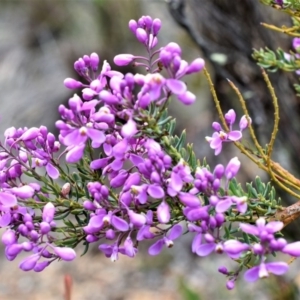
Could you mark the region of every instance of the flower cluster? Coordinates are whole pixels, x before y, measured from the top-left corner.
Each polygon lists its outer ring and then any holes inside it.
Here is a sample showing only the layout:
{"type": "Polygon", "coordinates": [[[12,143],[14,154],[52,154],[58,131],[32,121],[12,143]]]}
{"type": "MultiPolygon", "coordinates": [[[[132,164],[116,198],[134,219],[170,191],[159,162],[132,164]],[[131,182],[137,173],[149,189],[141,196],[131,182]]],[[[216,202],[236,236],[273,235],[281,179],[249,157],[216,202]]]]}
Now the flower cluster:
{"type": "MultiPolygon", "coordinates": [[[[164,247],[170,248],[185,230],[194,236],[191,247],[193,253],[202,257],[215,253],[225,253],[229,258],[243,260],[246,264],[253,255],[259,258],[259,264],[246,272],[245,277],[248,281],[267,276],[269,272],[280,275],[288,269],[285,263],[265,263],[267,254],[278,251],[299,257],[298,243],[288,245],[282,238],[276,239],[274,234],[282,228],[282,222],[265,223],[265,218],[258,218],[267,200],[261,204],[238,187],[234,178],[240,169],[240,160],[235,156],[226,165],[218,164],[211,172],[208,166],[197,161],[191,147],[183,148],[183,137],[173,136],[174,120],[167,115],[167,107],[173,95],[186,106],[191,104],[197,99],[182,80],[184,76],[199,72],[204,68],[204,60],[200,57],[189,63],[182,59],[182,51],[179,45],[173,42],[156,50],[161,21],[144,15],[137,21],[129,21],[129,28],[148,53],[147,57],[124,54],[117,55],[113,62],[120,67],[129,64],[145,68],[147,74],[123,74],[112,69],[106,60],[99,69],[100,59],[96,53],[78,58],[73,67],[81,79],[66,78],[63,84],[70,89],[81,89],[80,94],[75,94],[69,100],[67,105],[59,105],[60,120],[55,123],[59,131],[58,140],[44,126],[20,129],[10,128],[5,131],[5,141],[0,146],[0,226],[8,228],[2,236],[7,259],[14,260],[21,251],[33,252],[20,263],[21,270],[41,271],[52,262],[59,259],[70,261],[77,255],[73,249],[81,242],[87,247],[92,243],[97,243],[100,251],[115,262],[120,254],[130,257],[136,256],[139,243],[145,240],[153,241],[148,250],[149,255],[158,255],[164,247]],[[242,223],[239,230],[256,238],[256,243],[234,235],[233,222],[244,217],[247,222],[254,222],[257,218],[256,226],[242,223]],[[67,161],[66,167],[59,164],[63,156],[67,161]],[[76,172],[70,171],[68,164],[75,164],[76,172]],[[65,182],[61,188],[57,178],[65,182]],[[56,220],[63,220],[63,226],[56,220]]],[[[240,140],[251,119],[245,116],[240,119],[239,130],[232,130],[237,116],[233,109],[224,115],[229,132],[225,132],[219,123],[213,122],[214,135],[207,138],[216,155],[221,152],[223,142],[240,140]]],[[[221,267],[220,272],[230,277],[227,286],[231,290],[241,270],[230,272],[221,267]]]]}

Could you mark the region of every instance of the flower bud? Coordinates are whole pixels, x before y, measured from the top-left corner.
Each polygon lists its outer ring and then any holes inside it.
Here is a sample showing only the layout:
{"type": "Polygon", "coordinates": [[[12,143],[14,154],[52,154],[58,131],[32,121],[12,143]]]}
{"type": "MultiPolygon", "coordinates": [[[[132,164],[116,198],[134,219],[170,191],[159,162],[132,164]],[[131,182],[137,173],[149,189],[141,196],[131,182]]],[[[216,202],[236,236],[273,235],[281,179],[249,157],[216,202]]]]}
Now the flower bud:
{"type": "Polygon", "coordinates": [[[229,125],[233,125],[235,121],[236,118],[236,114],[234,110],[232,109],[230,109],[225,115],[225,119],[227,124],[229,125]]]}
{"type": "Polygon", "coordinates": [[[140,28],[138,28],[135,33],[136,37],[138,40],[140,42],[144,44],[146,44],[148,39],[148,37],[147,33],[144,29],[140,28]]]}
{"type": "Polygon", "coordinates": [[[235,177],[239,170],[241,164],[238,158],[236,157],[235,157],[231,159],[226,167],[225,171],[225,175],[228,180],[230,180],[234,177],[235,177]]]}
{"type": "Polygon", "coordinates": [[[233,280],[229,280],[228,282],[227,280],[226,287],[228,290],[232,290],[235,286],[235,281],[233,280]]]}
{"type": "Polygon", "coordinates": [[[66,182],[68,183],[66,183],[62,186],[61,193],[63,197],[65,197],[70,193],[71,187],[70,183],[66,182]]]}
{"type": "Polygon", "coordinates": [[[248,120],[249,119],[251,125],[252,121],[250,117],[248,119],[247,118],[245,115],[243,116],[242,116],[240,120],[239,125],[241,131],[249,127],[249,123],[248,120]]]}
{"type": "Polygon", "coordinates": [[[92,243],[97,241],[100,239],[98,237],[91,234],[88,234],[86,237],[86,241],[90,243],[92,243]]]}
{"type": "Polygon", "coordinates": [[[66,87],[70,89],[75,89],[80,88],[82,87],[82,83],[80,81],[76,81],[75,79],[70,78],[66,78],[64,81],[65,88],[66,87]]]}
{"type": "Polygon", "coordinates": [[[205,65],[205,61],[201,58],[198,58],[194,60],[188,67],[186,72],[184,73],[186,74],[190,74],[202,71],[202,69],[203,69],[205,65]]]}
{"type": "Polygon", "coordinates": [[[35,191],[34,190],[31,186],[27,185],[25,185],[21,187],[15,187],[10,190],[14,193],[13,194],[22,199],[24,199],[31,198],[34,194],[35,191]]]}
{"type": "Polygon", "coordinates": [[[40,230],[41,234],[46,234],[50,232],[51,228],[52,227],[48,224],[50,223],[45,222],[41,222],[40,225],[40,230]]]}
{"type": "Polygon", "coordinates": [[[114,57],[114,63],[118,66],[125,66],[127,65],[133,61],[135,57],[131,54],[119,54],[114,57]]]}
{"type": "Polygon", "coordinates": [[[37,262],[39,259],[40,258],[38,254],[34,254],[26,258],[19,264],[19,268],[23,270],[24,271],[29,271],[33,269],[36,266],[37,262]]]}
{"type": "Polygon", "coordinates": [[[42,261],[44,262],[40,262],[36,264],[33,270],[36,272],[40,272],[44,270],[48,265],[49,267],[50,261],[42,261]]]}
{"type": "Polygon", "coordinates": [[[55,208],[53,204],[50,202],[48,202],[44,207],[42,215],[43,221],[46,222],[50,223],[53,220],[55,212],[55,208]]]}
{"type": "Polygon", "coordinates": [[[134,20],[130,20],[128,26],[129,24],[129,29],[131,30],[133,34],[135,34],[138,26],[136,21],[134,20]]]}
{"type": "Polygon", "coordinates": [[[228,274],[228,269],[224,266],[222,266],[218,268],[218,271],[223,274],[226,275],[228,274]]]}
{"type": "Polygon", "coordinates": [[[121,132],[122,136],[126,138],[129,138],[135,135],[137,131],[137,127],[135,121],[134,121],[131,119],[129,119],[127,123],[122,127],[121,132]]]}
{"type": "Polygon", "coordinates": [[[90,56],[90,64],[93,71],[96,72],[98,68],[99,62],[99,57],[97,53],[92,53],[90,56]]]}
{"type": "Polygon", "coordinates": [[[112,229],[108,229],[105,234],[106,235],[106,239],[113,240],[115,239],[116,234],[114,230],[112,229]]]}
{"type": "Polygon", "coordinates": [[[196,96],[192,93],[189,91],[188,91],[184,92],[184,93],[177,96],[180,101],[185,105],[190,105],[194,103],[196,99],[196,96]]]}
{"type": "Polygon", "coordinates": [[[161,28],[161,24],[162,24],[160,19],[156,18],[153,20],[152,27],[152,32],[154,36],[156,36],[161,28]]]}
{"type": "Polygon", "coordinates": [[[11,245],[15,243],[16,243],[17,239],[17,237],[15,231],[14,231],[10,229],[9,229],[5,231],[2,236],[2,243],[7,246],[11,245]]]}
{"type": "Polygon", "coordinates": [[[66,247],[53,247],[53,249],[56,255],[60,257],[62,259],[66,261],[71,261],[75,259],[76,257],[76,251],[75,253],[74,249],[66,247]]]}

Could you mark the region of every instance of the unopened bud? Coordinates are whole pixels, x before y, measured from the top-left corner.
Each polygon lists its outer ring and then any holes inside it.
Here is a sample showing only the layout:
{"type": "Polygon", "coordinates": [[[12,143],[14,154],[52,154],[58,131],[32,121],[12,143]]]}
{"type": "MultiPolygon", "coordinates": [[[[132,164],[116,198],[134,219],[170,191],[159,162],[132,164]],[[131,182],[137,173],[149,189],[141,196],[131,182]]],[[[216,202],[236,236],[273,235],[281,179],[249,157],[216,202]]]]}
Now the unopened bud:
{"type": "Polygon", "coordinates": [[[61,194],[63,197],[67,197],[70,192],[71,188],[70,182],[69,184],[68,182],[66,183],[62,186],[61,193],[61,194]]]}

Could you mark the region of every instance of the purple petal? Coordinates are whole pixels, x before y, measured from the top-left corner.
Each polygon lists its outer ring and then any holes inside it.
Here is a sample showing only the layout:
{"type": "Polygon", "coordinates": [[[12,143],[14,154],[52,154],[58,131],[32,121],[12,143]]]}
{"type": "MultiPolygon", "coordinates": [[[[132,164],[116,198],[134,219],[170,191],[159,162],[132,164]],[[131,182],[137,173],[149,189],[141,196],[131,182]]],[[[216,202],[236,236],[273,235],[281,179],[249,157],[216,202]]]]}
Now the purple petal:
{"type": "Polygon", "coordinates": [[[185,193],[181,192],[178,197],[179,197],[180,201],[186,206],[193,207],[199,207],[201,203],[199,198],[196,196],[189,193],[185,193]]]}
{"type": "Polygon", "coordinates": [[[244,243],[242,243],[236,240],[227,240],[224,244],[224,249],[227,253],[231,255],[240,254],[240,253],[249,249],[249,245],[244,243]]]}
{"type": "Polygon", "coordinates": [[[186,91],[186,87],[185,83],[179,80],[173,79],[168,79],[166,82],[167,87],[169,88],[171,92],[177,95],[181,95],[182,94],[186,91]]]}
{"type": "Polygon", "coordinates": [[[222,142],[221,138],[220,138],[218,133],[215,134],[218,135],[214,137],[215,133],[214,134],[210,143],[210,146],[212,149],[216,149],[220,147],[221,144],[222,146],[222,142]]]}
{"type": "Polygon", "coordinates": [[[249,234],[256,235],[256,236],[259,235],[259,231],[257,227],[253,225],[241,223],[240,225],[240,229],[244,232],[249,234]]]}
{"type": "Polygon", "coordinates": [[[159,221],[159,222],[164,224],[168,223],[171,217],[170,212],[170,208],[168,204],[164,201],[162,201],[160,205],[157,208],[157,217],[159,221]]]}
{"type": "Polygon", "coordinates": [[[196,100],[196,96],[192,93],[190,91],[186,91],[186,92],[177,96],[180,101],[185,105],[189,105],[193,104],[196,100]]]}
{"type": "Polygon", "coordinates": [[[100,169],[106,167],[108,163],[110,158],[100,158],[102,159],[97,159],[92,161],[90,165],[90,168],[94,170],[100,169]]]}
{"type": "Polygon", "coordinates": [[[195,221],[203,219],[207,219],[209,215],[207,211],[207,206],[199,208],[194,208],[186,207],[189,208],[189,209],[185,215],[186,215],[189,221],[195,221]]]}
{"type": "Polygon", "coordinates": [[[217,246],[213,243],[206,243],[208,244],[203,244],[199,246],[196,253],[198,254],[196,255],[202,256],[206,256],[208,255],[215,250],[215,246],[217,246]]]}
{"type": "Polygon", "coordinates": [[[16,205],[17,205],[17,200],[15,196],[14,195],[3,192],[0,192],[0,201],[3,206],[8,207],[12,207],[16,205]]]}
{"type": "Polygon", "coordinates": [[[77,145],[85,142],[87,138],[86,135],[81,135],[79,130],[77,129],[74,130],[68,134],[63,138],[63,143],[67,146],[77,145]]]}
{"type": "Polygon", "coordinates": [[[297,242],[291,243],[286,245],[282,250],[282,252],[290,255],[296,257],[300,256],[300,243],[299,241],[297,242]]]}
{"type": "Polygon", "coordinates": [[[40,132],[39,128],[33,127],[27,130],[21,135],[20,140],[24,140],[23,141],[35,139],[40,133],[40,132]]]}
{"type": "Polygon", "coordinates": [[[113,161],[110,165],[111,169],[115,171],[119,171],[122,168],[124,161],[123,159],[117,159],[113,161]]]}
{"type": "Polygon", "coordinates": [[[111,187],[116,188],[123,186],[128,177],[128,173],[127,172],[123,170],[124,171],[120,171],[120,173],[110,181],[110,183],[111,187]]]}
{"type": "Polygon", "coordinates": [[[247,203],[240,203],[242,204],[237,204],[237,210],[242,214],[243,214],[247,211],[247,207],[248,207],[247,203]]]}
{"type": "Polygon", "coordinates": [[[101,144],[105,142],[106,138],[105,134],[103,132],[96,129],[90,128],[87,129],[87,134],[93,141],[94,142],[99,143],[97,144],[101,144]]]}
{"type": "Polygon", "coordinates": [[[57,179],[59,177],[59,173],[58,169],[53,166],[52,164],[48,163],[47,162],[46,169],[47,173],[49,176],[50,177],[53,179],[57,179]]]}
{"type": "Polygon", "coordinates": [[[192,252],[195,253],[196,253],[198,249],[201,244],[202,240],[202,233],[197,233],[194,238],[192,244],[192,252]]]}
{"type": "Polygon", "coordinates": [[[266,267],[269,272],[274,274],[277,275],[281,275],[287,272],[289,267],[289,265],[287,263],[283,262],[273,262],[269,263],[266,263],[266,267]]]}
{"type": "Polygon", "coordinates": [[[5,213],[1,215],[0,218],[0,227],[5,227],[10,224],[11,220],[11,214],[9,213],[5,213]]]}
{"type": "Polygon", "coordinates": [[[181,190],[183,186],[183,182],[181,178],[177,173],[173,172],[171,174],[171,179],[169,184],[172,188],[173,190],[177,192],[181,191],[181,190]]]}
{"type": "Polygon", "coordinates": [[[69,163],[75,163],[79,161],[82,157],[84,153],[85,145],[84,143],[81,144],[77,146],[74,146],[66,155],[66,161],[69,163]]]}
{"type": "Polygon", "coordinates": [[[102,228],[103,224],[103,215],[98,215],[91,217],[91,218],[89,222],[88,226],[93,227],[91,228],[96,229],[98,230],[102,228]]]}
{"type": "Polygon", "coordinates": [[[15,187],[11,189],[11,190],[15,196],[16,196],[23,199],[29,198],[33,196],[35,191],[32,187],[28,185],[25,185],[21,187],[15,187]]]}
{"type": "Polygon", "coordinates": [[[180,224],[176,224],[176,225],[172,227],[170,231],[168,233],[168,237],[170,240],[174,240],[181,236],[183,231],[183,229],[181,225],[180,224]]]}
{"type": "Polygon", "coordinates": [[[280,231],[284,226],[283,222],[277,221],[271,221],[273,222],[269,222],[265,227],[267,229],[268,233],[274,233],[280,231]]]}
{"type": "Polygon", "coordinates": [[[106,257],[110,257],[112,255],[113,249],[112,251],[112,246],[107,244],[102,244],[100,245],[99,245],[98,249],[103,252],[106,257]]]}
{"type": "Polygon", "coordinates": [[[125,153],[128,149],[128,144],[127,139],[125,139],[121,141],[113,147],[113,155],[117,158],[123,158],[125,153]]]}
{"type": "Polygon", "coordinates": [[[129,230],[129,227],[128,223],[124,220],[116,216],[112,216],[111,223],[117,230],[124,231],[124,232],[129,230]]]}
{"type": "Polygon", "coordinates": [[[164,197],[165,195],[164,191],[162,187],[157,185],[149,185],[147,191],[149,195],[155,199],[160,199],[164,197]]]}
{"type": "Polygon", "coordinates": [[[229,197],[228,199],[219,201],[216,206],[215,208],[217,213],[222,213],[226,211],[230,208],[232,204],[232,201],[229,197]]]}
{"type": "Polygon", "coordinates": [[[161,93],[161,90],[162,84],[156,84],[152,86],[150,91],[149,92],[150,101],[152,101],[156,100],[160,97],[161,93]]]}
{"type": "Polygon", "coordinates": [[[136,122],[131,119],[129,119],[127,123],[122,127],[121,132],[122,136],[126,138],[129,138],[135,135],[137,131],[137,129],[136,122]]]}
{"type": "Polygon", "coordinates": [[[164,240],[162,239],[160,239],[152,245],[148,250],[149,255],[153,256],[158,255],[161,251],[164,245],[164,240]]]}
{"type": "Polygon", "coordinates": [[[222,150],[222,142],[219,147],[215,149],[215,153],[214,153],[216,156],[220,154],[222,150]]]}
{"type": "Polygon", "coordinates": [[[129,158],[132,163],[136,166],[140,165],[139,164],[144,162],[144,159],[141,157],[135,154],[130,154],[130,157],[129,158]]]}
{"type": "Polygon", "coordinates": [[[232,141],[237,141],[241,139],[242,137],[242,133],[239,131],[232,131],[228,133],[227,138],[228,139],[232,141]]]}
{"type": "Polygon", "coordinates": [[[253,282],[257,280],[259,277],[259,267],[257,266],[254,267],[246,271],[244,275],[244,279],[249,282],[253,282]]]}

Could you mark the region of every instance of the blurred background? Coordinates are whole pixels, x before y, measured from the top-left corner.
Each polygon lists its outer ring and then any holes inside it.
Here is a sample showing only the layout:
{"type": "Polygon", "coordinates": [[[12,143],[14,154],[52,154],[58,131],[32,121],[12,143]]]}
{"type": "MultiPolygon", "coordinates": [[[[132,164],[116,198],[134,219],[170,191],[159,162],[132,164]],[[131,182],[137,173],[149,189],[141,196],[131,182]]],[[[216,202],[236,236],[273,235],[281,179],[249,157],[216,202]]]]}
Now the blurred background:
{"type": "MultiPolygon", "coordinates": [[[[164,23],[160,35],[160,47],[171,41],[181,44],[184,59],[190,61],[200,56],[204,57],[211,72],[224,111],[234,107],[241,117],[241,110],[236,97],[226,82],[226,77],[235,82],[245,97],[260,141],[264,144],[268,141],[272,126],[273,112],[269,94],[262,79],[260,70],[251,58],[252,48],[268,47],[275,50],[280,45],[287,53],[291,46],[291,39],[268,31],[259,25],[262,21],[277,24],[289,24],[289,19],[272,9],[264,7],[256,0],[237,1],[233,5],[231,0],[6,0],[0,0],[0,132],[11,126],[17,127],[46,125],[50,130],[55,132],[54,122],[59,118],[57,108],[59,104],[66,103],[73,93],[62,85],[66,77],[77,77],[73,67],[74,61],[85,54],[97,52],[102,60],[108,60],[113,67],[113,56],[120,53],[143,54],[143,49],[128,29],[128,21],[144,15],[160,18],[164,23]]],[[[72,300],[116,300],[185,299],[189,300],[204,299],[284,299],[299,299],[300,278],[298,271],[300,264],[296,262],[291,265],[291,272],[285,277],[273,278],[253,284],[245,284],[241,278],[235,290],[228,292],[225,287],[226,280],[216,269],[221,265],[231,266],[229,259],[214,255],[204,260],[190,253],[191,237],[185,236],[171,249],[165,251],[158,257],[152,258],[145,254],[149,245],[145,245],[135,259],[121,257],[118,262],[113,263],[99,252],[96,247],[86,255],[71,263],[55,263],[40,274],[23,272],[18,269],[18,261],[7,262],[2,254],[0,260],[0,299],[44,299],[64,299],[64,275],[69,274],[73,281],[72,300]]],[[[212,166],[220,162],[225,163],[237,154],[247,166],[240,175],[241,180],[252,179],[258,174],[266,178],[262,173],[230,145],[226,145],[226,151],[216,158],[204,138],[212,133],[211,124],[217,117],[205,79],[202,75],[194,75],[186,79],[190,90],[197,95],[197,103],[189,108],[174,100],[169,111],[178,119],[178,133],[186,127],[189,142],[193,142],[198,157],[205,157],[212,166]]],[[[292,74],[271,74],[272,81],[280,102],[281,112],[280,132],[273,158],[298,176],[300,165],[299,159],[300,141],[297,135],[300,129],[299,100],[294,95],[292,85],[298,79],[292,74]]],[[[299,225],[295,224],[287,228],[289,236],[299,238],[299,225]]],[[[288,204],[296,200],[283,195],[284,201],[288,204]]],[[[129,68],[120,70],[124,72],[135,70],[129,68]]],[[[5,252],[1,245],[0,253],[5,252]]]]}

